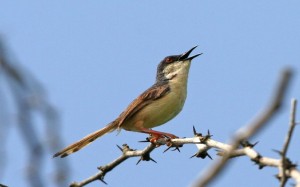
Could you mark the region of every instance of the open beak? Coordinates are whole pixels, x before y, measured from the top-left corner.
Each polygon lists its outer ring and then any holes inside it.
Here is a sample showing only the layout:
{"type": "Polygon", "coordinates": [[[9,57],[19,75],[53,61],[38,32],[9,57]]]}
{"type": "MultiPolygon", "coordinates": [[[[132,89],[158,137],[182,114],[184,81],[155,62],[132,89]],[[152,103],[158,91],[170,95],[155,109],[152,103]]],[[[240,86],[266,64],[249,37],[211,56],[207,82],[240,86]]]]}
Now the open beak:
{"type": "Polygon", "coordinates": [[[193,56],[189,57],[190,53],[198,46],[196,46],[192,48],[188,51],[182,54],[179,58],[179,60],[191,60],[196,57],[203,54],[204,53],[197,54],[193,56]]]}

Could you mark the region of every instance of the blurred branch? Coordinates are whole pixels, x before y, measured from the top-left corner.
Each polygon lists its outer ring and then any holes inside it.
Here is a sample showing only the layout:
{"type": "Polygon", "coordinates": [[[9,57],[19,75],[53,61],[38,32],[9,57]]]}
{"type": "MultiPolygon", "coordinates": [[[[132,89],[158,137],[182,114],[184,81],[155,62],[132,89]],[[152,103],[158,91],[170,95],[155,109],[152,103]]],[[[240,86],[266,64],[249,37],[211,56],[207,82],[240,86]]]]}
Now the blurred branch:
{"type": "MultiPolygon", "coordinates": [[[[49,102],[43,87],[42,84],[23,67],[13,61],[11,56],[5,46],[4,42],[0,39],[0,69],[10,89],[11,94],[17,109],[18,119],[18,126],[29,151],[29,158],[27,166],[28,181],[31,186],[36,186],[40,187],[45,185],[42,168],[43,165],[42,158],[44,154],[44,148],[49,147],[51,153],[58,149],[62,143],[59,131],[60,125],[59,116],[55,108],[49,102]],[[45,136],[39,134],[37,130],[33,114],[38,113],[44,121],[46,126],[45,131],[45,136]],[[43,138],[46,137],[49,142],[50,143],[45,145],[43,138]]],[[[69,175],[69,167],[66,161],[58,160],[53,160],[56,167],[56,179],[55,181],[57,186],[66,186],[66,182],[69,175]]],[[[1,132],[5,130],[0,129],[1,132]]],[[[2,124],[0,127],[3,128],[2,124]]]]}
{"type": "MultiPolygon", "coordinates": [[[[0,114],[0,152],[0,180],[3,175],[4,175],[4,171],[6,167],[6,161],[5,148],[4,144],[5,145],[7,138],[9,127],[8,122],[9,124],[8,112],[6,111],[8,111],[6,99],[2,90],[0,86],[0,101],[1,105],[0,114]]],[[[2,77],[1,76],[1,71],[0,72],[0,81],[2,77]]],[[[0,69],[1,70],[1,68],[0,69]]]]}
{"type": "Polygon", "coordinates": [[[0,187],[9,187],[5,185],[4,185],[0,183],[0,187]]]}
{"type": "Polygon", "coordinates": [[[287,91],[288,86],[291,80],[292,74],[292,69],[285,69],[281,72],[281,76],[276,89],[272,98],[270,102],[264,110],[256,116],[252,122],[238,130],[236,134],[233,138],[231,142],[232,147],[226,153],[219,162],[212,166],[210,168],[202,177],[198,179],[193,186],[202,187],[206,186],[224,169],[233,151],[238,147],[240,143],[250,138],[256,134],[261,128],[267,125],[270,120],[278,111],[282,104],[282,102],[287,91]]]}

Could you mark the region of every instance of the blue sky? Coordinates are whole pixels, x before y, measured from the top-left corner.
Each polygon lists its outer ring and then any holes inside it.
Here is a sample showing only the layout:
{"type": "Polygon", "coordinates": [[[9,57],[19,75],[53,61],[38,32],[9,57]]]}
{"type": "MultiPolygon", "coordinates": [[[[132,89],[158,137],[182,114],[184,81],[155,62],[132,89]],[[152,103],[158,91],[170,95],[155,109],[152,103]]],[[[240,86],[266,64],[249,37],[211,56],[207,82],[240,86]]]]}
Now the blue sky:
{"type": "MultiPolygon", "coordinates": [[[[17,59],[43,83],[53,104],[57,106],[62,116],[63,125],[62,132],[66,144],[76,141],[113,120],[131,101],[154,82],[157,65],[165,56],[184,52],[195,45],[199,46],[194,53],[203,52],[203,55],[195,59],[191,68],[188,89],[188,96],[184,109],[173,121],[155,129],[172,133],[182,137],[192,136],[192,126],[203,132],[210,130],[216,140],[227,141],[235,130],[249,121],[267,104],[274,89],[281,69],[288,66],[299,72],[300,28],[300,2],[295,0],[261,1],[172,1],[130,2],[70,1],[2,1],[0,8],[0,31],[17,59]]],[[[105,178],[110,186],[168,186],[188,186],[213,163],[208,159],[188,159],[197,151],[194,145],[185,145],[180,153],[172,152],[162,153],[164,148],[157,149],[152,155],[158,164],[147,162],[135,165],[137,158],[130,159],[110,173],[105,178]]],[[[146,145],[136,142],[144,139],[146,135],[122,131],[117,137],[115,132],[102,138],[81,151],[66,158],[72,163],[72,174],[71,181],[79,181],[97,172],[96,167],[111,161],[121,154],[115,145],[129,144],[132,148],[142,148],[146,145]]],[[[225,174],[216,181],[212,186],[275,186],[279,184],[273,175],[278,173],[276,168],[266,168],[259,171],[248,158],[240,158],[235,160],[225,174]]],[[[299,77],[296,73],[281,113],[274,118],[268,127],[252,141],[260,141],[256,148],[263,156],[278,157],[271,149],[281,149],[288,126],[290,98],[294,97],[299,99],[299,77]]],[[[7,153],[7,171],[0,181],[11,186],[25,186],[25,170],[26,150],[17,128],[13,126],[9,133],[9,140],[6,145],[7,153]]],[[[294,161],[299,161],[300,152],[294,136],[288,155],[294,161]]],[[[52,153],[44,157],[50,187],[53,186],[50,179],[52,174],[52,153]]],[[[210,153],[216,160],[215,151],[211,149],[210,153]]],[[[300,130],[296,129],[295,134],[299,136],[300,130]]],[[[89,186],[100,186],[97,182],[89,186]]]]}

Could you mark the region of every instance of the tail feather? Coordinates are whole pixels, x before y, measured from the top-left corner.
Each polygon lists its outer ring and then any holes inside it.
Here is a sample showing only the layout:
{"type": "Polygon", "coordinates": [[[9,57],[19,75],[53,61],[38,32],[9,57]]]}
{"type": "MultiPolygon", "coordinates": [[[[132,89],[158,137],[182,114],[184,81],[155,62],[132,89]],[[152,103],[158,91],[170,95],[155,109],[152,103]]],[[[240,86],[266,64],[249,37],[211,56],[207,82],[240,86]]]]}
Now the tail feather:
{"type": "Polygon", "coordinates": [[[103,128],[88,135],[82,139],[68,146],[62,150],[54,154],[53,157],[58,157],[58,156],[62,158],[67,156],[79,150],[88,145],[95,140],[100,137],[107,133],[114,131],[118,127],[116,121],[114,121],[112,122],[103,128]]]}

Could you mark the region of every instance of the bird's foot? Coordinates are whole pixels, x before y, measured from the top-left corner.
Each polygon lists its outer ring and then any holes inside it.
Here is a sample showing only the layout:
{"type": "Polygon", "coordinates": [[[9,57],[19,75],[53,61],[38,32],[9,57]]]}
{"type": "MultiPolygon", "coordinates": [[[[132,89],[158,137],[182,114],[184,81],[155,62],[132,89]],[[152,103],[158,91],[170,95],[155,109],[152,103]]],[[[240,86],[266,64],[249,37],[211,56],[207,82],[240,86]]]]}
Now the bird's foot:
{"type": "Polygon", "coordinates": [[[150,139],[148,140],[152,143],[156,143],[160,140],[158,139],[168,139],[166,140],[170,139],[174,139],[178,138],[178,137],[174,135],[169,133],[160,132],[156,133],[158,132],[150,132],[152,133],[148,133],[150,134],[150,139]]]}
{"type": "Polygon", "coordinates": [[[174,139],[178,138],[178,137],[172,134],[163,132],[157,131],[150,129],[142,128],[141,127],[140,132],[150,134],[150,137],[146,139],[150,141],[149,142],[156,144],[159,144],[159,140],[162,139],[166,140],[167,138],[167,140],[174,139]]]}

